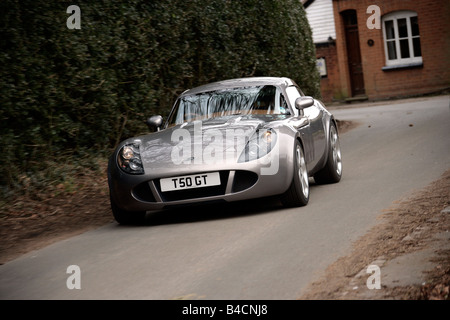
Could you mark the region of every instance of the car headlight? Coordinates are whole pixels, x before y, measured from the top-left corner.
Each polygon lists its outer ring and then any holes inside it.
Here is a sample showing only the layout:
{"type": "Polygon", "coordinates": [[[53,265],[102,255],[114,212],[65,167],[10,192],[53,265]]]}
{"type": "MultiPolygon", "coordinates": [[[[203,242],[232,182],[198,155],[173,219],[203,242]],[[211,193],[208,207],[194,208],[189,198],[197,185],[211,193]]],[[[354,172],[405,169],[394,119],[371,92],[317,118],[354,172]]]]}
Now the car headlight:
{"type": "Polygon", "coordinates": [[[258,129],[255,133],[249,140],[239,158],[238,162],[246,162],[255,160],[260,158],[264,156],[270,152],[276,143],[277,135],[275,131],[271,129],[258,129]]]}
{"type": "Polygon", "coordinates": [[[140,146],[138,142],[127,144],[120,149],[118,155],[118,164],[121,169],[126,172],[132,174],[143,174],[144,170],[142,162],[140,155],[139,146],[140,146]]]}

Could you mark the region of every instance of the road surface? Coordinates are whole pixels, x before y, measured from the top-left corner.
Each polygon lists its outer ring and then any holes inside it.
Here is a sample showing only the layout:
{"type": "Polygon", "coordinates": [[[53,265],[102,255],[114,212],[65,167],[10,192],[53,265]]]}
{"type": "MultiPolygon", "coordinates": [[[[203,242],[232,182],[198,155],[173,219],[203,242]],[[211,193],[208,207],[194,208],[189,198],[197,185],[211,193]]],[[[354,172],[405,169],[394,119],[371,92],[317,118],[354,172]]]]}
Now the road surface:
{"type": "Polygon", "coordinates": [[[341,136],[344,169],[342,182],[334,185],[312,186],[309,205],[303,208],[283,209],[275,199],[260,200],[222,206],[207,207],[194,213],[187,210],[151,213],[146,224],[139,226],[122,226],[112,223],[30,253],[0,266],[0,299],[222,299],[226,300],[269,299],[289,300],[298,298],[309,283],[317,279],[329,264],[349,252],[352,243],[378,222],[377,217],[395,201],[437,179],[450,165],[450,96],[440,96],[331,109],[337,119],[356,121],[361,125],[341,136]],[[68,289],[79,283],[81,288],[68,289]]]}

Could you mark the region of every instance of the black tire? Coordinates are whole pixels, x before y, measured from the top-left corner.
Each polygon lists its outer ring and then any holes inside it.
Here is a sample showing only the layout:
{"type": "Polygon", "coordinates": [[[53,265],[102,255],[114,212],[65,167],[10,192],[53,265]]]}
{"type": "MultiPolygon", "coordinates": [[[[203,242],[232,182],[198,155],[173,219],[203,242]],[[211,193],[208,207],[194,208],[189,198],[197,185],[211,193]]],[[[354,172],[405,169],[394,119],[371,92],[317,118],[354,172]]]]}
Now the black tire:
{"type": "Polygon", "coordinates": [[[146,212],[144,211],[127,211],[120,208],[115,204],[112,198],[110,198],[111,208],[113,215],[115,219],[118,223],[123,225],[134,224],[142,224],[145,220],[146,212]]]}
{"type": "Polygon", "coordinates": [[[330,133],[328,150],[327,161],[324,168],[319,171],[314,175],[314,179],[316,183],[321,184],[327,184],[336,183],[340,181],[342,176],[342,162],[340,146],[339,140],[339,136],[335,125],[332,123],[330,127],[330,133]]]}
{"type": "Polygon", "coordinates": [[[310,188],[309,187],[308,174],[304,154],[303,148],[300,142],[297,140],[295,145],[294,152],[294,172],[291,184],[288,190],[282,195],[281,200],[285,207],[299,207],[307,205],[309,201],[310,188]]]}

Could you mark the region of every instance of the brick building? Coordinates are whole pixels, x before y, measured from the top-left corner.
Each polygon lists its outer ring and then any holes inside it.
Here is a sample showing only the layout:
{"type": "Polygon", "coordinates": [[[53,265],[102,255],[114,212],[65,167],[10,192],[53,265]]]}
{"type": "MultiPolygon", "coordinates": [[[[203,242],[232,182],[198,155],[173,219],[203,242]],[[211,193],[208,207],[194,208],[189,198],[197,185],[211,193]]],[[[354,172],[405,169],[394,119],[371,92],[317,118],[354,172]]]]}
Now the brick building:
{"type": "Polygon", "coordinates": [[[338,100],[367,99],[373,100],[412,96],[442,91],[450,88],[450,0],[318,0],[314,1],[308,0],[304,4],[313,33],[313,38],[316,45],[316,57],[327,66],[321,81],[321,90],[324,101],[338,100]],[[324,21],[329,21],[330,6],[332,6],[334,22],[334,34],[325,23],[320,24],[318,17],[322,14],[324,21]],[[314,34],[319,34],[325,30],[330,34],[326,41],[315,39],[314,34]]]}
{"type": "Polygon", "coordinates": [[[336,35],[333,5],[332,0],[302,0],[312,32],[313,41],[316,48],[316,56],[321,76],[321,92],[323,101],[330,101],[339,97],[339,89],[336,87],[339,80],[339,75],[337,65],[338,61],[337,58],[336,41],[335,43],[336,35]]]}

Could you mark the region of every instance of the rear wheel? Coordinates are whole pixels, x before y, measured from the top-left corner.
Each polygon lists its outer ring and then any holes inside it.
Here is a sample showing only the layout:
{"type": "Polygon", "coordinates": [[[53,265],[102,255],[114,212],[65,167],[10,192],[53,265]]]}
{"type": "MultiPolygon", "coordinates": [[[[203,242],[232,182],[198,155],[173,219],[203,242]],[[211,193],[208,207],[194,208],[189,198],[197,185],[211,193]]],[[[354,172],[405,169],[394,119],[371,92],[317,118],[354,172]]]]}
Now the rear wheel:
{"type": "Polygon", "coordinates": [[[299,141],[297,139],[294,151],[294,171],[293,178],[291,184],[289,188],[281,198],[283,205],[287,207],[295,207],[304,206],[308,203],[309,199],[309,180],[303,149],[299,141]]]}
{"type": "Polygon", "coordinates": [[[336,128],[334,124],[331,124],[330,131],[329,144],[328,150],[327,161],[325,167],[315,174],[314,177],[315,182],[319,184],[323,184],[336,183],[340,181],[342,176],[342,163],[341,152],[338,133],[336,128]]]}
{"type": "Polygon", "coordinates": [[[127,211],[120,208],[115,204],[112,198],[110,198],[111,207],[113,215],[116,221],[120,224],[140,224],[144,222],[146,213],[145,211],[127,211]]]}

